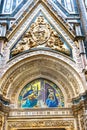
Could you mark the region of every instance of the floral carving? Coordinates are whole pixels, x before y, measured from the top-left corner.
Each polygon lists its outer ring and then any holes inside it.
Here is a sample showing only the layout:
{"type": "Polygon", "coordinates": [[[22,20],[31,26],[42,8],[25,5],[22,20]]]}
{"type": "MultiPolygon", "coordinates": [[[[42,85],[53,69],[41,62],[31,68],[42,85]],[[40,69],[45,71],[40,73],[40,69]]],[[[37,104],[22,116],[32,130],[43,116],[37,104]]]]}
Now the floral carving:
{"type": "Polygon", "coordinates": [[[64,53],[68,55],[70,55],[70,50],[67,48],[65,46],[63,42],[60,37],[60,35],[59,37],[57,33],[50,25],[50,24],[45,21],[44,17],[40,16],[39,16],[36,21],[35,23],[32,23],[29,29],[24,35],[22,38],[15,47],[16,48],[13,48],[11,52],[12,56],[20,53],[24,51],[28,50],[32,48],[43,47],[47,47],[52,49],[57,50],[64,53]]]}
{"type": "Polygon", "coordinates": [[[18,122],[20,121],[16,122],[9,122],[8,127],[13,128],[51,128],[49,127],[54,128],[55,127],[56,128],[62,128],[60,127],[69,128],[72,130],[74,129],[74,124],[73,120],[69,121],[71,120],[67,121],[63,120],[34,120],[32,121],[22,121],[18,122]]]}

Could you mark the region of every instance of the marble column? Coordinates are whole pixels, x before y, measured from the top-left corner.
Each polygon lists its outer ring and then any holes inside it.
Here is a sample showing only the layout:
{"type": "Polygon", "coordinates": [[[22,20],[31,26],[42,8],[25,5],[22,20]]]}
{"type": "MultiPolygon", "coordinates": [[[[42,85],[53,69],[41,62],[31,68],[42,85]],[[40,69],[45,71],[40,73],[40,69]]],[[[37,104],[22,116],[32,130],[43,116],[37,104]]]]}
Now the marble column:
{"type": "Polygon", "coordinates": [[[3,23],[0,23],[0,54],[2,54],[3,49],[5,44],[4,44],[6,40],[6,35],[7,25],[4,21],[3,23]]]}
{"type": "Polygon", "coordinates": [[[87,99],[86,99],[82,101],[81,101],[76,105],[73,106],[72,109],[75,117],[77,117],[77,120],[78,130],[87,130],[87,99]]]}
{"type": "MultiPolygon", "coordinates": [[[[0,77],[2,75],[3,65],[3,56],[4,48],[6,45],[7,38],[6,37],[6,33],[7,25],[4,21],[3,23],[0,23],[0,77]]],[[[1,91],[0,89],[0,93],[1,95],[1,91]]]]}
{"type": "Polygon", "coordinates": [[[83,69],[84,70],[85,70],[86,64],[86,55],[85,51],[84,44],[83,40],[78,40],[80,52],[80,54],[79,54],[81,58],[83,69]]]}
{"type": "MultiPolygon", "coordinates": [[[[3,64],[2,66],[3,56],[3,52],[4,40],[0,38],[0,74],[1,76],[1,71],[3,64]]],[[[0,93],[1,95],[1,91],[0,89],[0,93]]]]}
{"type": "Polygon", "coordinates": [[[74,40],[78,41],[78,47],[80,51],[80,54],[78,55],[80,55],[83,67],[83,70],[85,70],[86,64],[86,56],[84,44],[84,40],[83,42],[84,37],[81,32],[81,28],[79,23],[76,23],[75,25],[76,39],[74,40]]]}
{"type": "MultiPolygon", "coordinates": [[[[0,77],[2,73],[1,72],[2,68],[3,64],[2,66],[3,54],[2,53],[4,41],[0,39],[0,77]]],[[[2,91],[0,87],[0,96],[2,93],[2,91]]]]}
{"type": "Polygon", "coordinates": [[[79,9],[80,16],[81,18],[82,24],[86,38],[87,41],[87,14],[84,2],[84,0],[77,0],[78,5],[79,9]]]}
{"type": "Polygon", "coordinates": [[[3,49],[4,40],[0,39],[0,55],[2,55],[3,49]]]}
{"type": "MultiPolygon", "coordinates": [[[[87,52],[87,14],[85,6],[84,0],[77,0],[78,5],[79,9],[80,16],[82,23],[82,27],[84,32],[85,38],[85,47],[87,52]]],[[[86,62],[86,67],[87,65],[87,60],[86,62]]]]}

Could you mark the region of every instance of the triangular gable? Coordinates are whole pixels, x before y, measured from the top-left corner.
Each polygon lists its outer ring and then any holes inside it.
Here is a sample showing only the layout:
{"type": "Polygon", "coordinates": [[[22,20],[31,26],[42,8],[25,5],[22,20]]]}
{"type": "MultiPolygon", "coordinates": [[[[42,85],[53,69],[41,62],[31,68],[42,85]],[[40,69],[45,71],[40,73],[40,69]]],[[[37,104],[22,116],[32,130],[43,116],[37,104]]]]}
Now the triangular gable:
{"type": "Polygon", "coordinates": [[[61,52],[70,56],[71,56],[71,50],[69,46],[61,36],[61,35],[57,33],[57,31],[53,28],[48,20],[47,20],[42,12],[43,11],[40,11],[37,17],[32,20],[32,24],[30,24],[30,26],[24,34],[21,39],[21,40],[18,41],[16,45],[15,44],[11,50],[11,57],[16,55],[25,51],[30,50],[33,48],[42,48],[55,50],[61,52]]]}
{"type": "MultiPolygon", "coordinates": [[[[39,16],[38,15],[41,11],[42,13],[43,14],[45,19],[47,19],[48,22],[49,20],[50,25],[55,29],[59,36],[60,37],[64,40],[64,43],[68,43],[67,44],[70,50],[73,48],[73,44],[74,34],[68,29],[67,28],[65,22],[63,25],[63,20],[62,22],[60,16],[59,19],[55,19],[54,14],[51,12],[49,12],[48,8],[46,8],[43,4],[39,3],[32,11],[28,16],[24,17],[23,21],[21,21],[19,26],[16,27],[14,31],[13,31],[11,35],[8,36],[8,37],[10,41],[9,40],[8,45],[11,52],[14,47],[22,37],[25,33],[27,30],[31,25],[34,19],[37,19],[35,18],[39,16]]],[[[71,52],[70,55],[71,57],[71,52]]]]}
{"type": "MultiPolygon", "coordinates": [[[[47,11],[48,9],[48,11],[50,14],[51,15],[55,18],[58,22],[66,31],[73,39],[74,37],[74,31],[68,22],[65,20],[67,18],[63,15],[65,15],[63,11],[62,14],[60,9],[59,11],[57,6],[57,10],[56,8],[55,10],[51,8],[51,7],[48,3],[47,1],[43,1],[45,2],[37,0],[33,5],[32,1],[30,5],[29,3],[29,7],[30,8],[26,7],[28,9],[23,9],[24,11],[22,14],[20,13],[23,11],[21,9],[21,12],[19,11],[18,16],[16,13],[15,17],[17,20],[16,21],[11,27],[8,31],[7,34],[7,38],[10,39],[12,35],[11,36],[12,32],[13,32],[17,29],[15,28],[19,28],[17,27],[21,25],[19,24],[23,24],[24,21],[25,23],[25,19],[27,19],[32,12],[37,8],[38,8],[39,5],[43,5],[43,6],[47,11]],[[20,14],[23,15],[21,17],[20,14]],[[56,12],[54,11],[56,10],[56,12]]],[[[50,3],[50,0],[49,1],[50,3]]]]}

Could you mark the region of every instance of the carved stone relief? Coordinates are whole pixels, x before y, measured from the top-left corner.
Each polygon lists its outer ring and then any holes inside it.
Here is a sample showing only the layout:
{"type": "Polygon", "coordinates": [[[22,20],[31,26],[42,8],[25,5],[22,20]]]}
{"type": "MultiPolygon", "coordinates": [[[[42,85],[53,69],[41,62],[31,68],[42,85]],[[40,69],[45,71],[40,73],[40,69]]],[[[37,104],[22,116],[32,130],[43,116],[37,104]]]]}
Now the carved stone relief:
{"type": "Polygon", "coordinates": [[[11,52],[12,56],[13,56],[22,52],[28,50],[32,48],[43,47],[47,47],[52,49],[57,50],[66,54],[70,56],[70,52],[71,53],[69,49],[65,46],[63,41],[61,40],[60,36],[58,36],[57,32],[49,25],[51,24],[46,23],[44,19],[44,17],[40,16],[38,17],[36,22],[31,24],[30,29],[26,32],[22,38],[15,47],[16,48],[13,48],[11,52]]]}
{"type": "Polygon", "coordinates": [[[9,129],[13,128],[17,129],[18,128],[23,128],[24,129],[25,128],[27,129],[30,128],[28,129],[32,128],[30,129],[35,128],[55,128],[53,127],[58,128],[66,128],[66,130],[68,129],[73,130],[75,130],[74,125],[74,121],[72,120],[67,120],[69,121],[65,120],[34,120],[30,121],[17,121],[11,122],[13,121],[8,122],[8,128],[11,128],[9,129]]]}
{"type": "MultiPolygon", "coordinates": [[[[72,80],[74,81],[69,80],[70,81],[69,83],[67,77],[71,77],[69,79],[73,78],[75,77],[72,77],[72,76],[68,70],[69,69],[65,69],[65,66],[62,65],[56,62],[55,61],[54,59],[55,64],[54,64],[52,59],[52,61],[48,58],[50,57],[44,58],[46,59],[41,60],[42,56],[40,59],[37,59],[33,61],[29,62],[26,59],[22,64],[22,61],[19,65],[15,66],[15,67],[7,77],[7,79],[3,83],[2,88],[3,86],[2,91],[4,95],[4,96],[8,96],[8,99],[10,96],[13,100],[15,96],[20,89],[22,86],[23,88],[22,84],[24,83],[31,82],[27,80],[29,79],[28,78],[32,80],[30,81],[34,80],[35,77],[38,78],[40,77],[36,77],[36,75],[41,76],[45,78],[51,77],[51,78],[56,80],[58,84],[59,83],[64,88],[65,92],[68,92],[67,96],[68,98],[70,97],[71,99],[72,95],[75,96],[73,90],[76,89],[77,85],[76,81],[75,80],[75,79],[72,80]],[[55,66],[54,66],[56,63],[56,72],[55,70],[55,66]],[[42,68],[44,69],[41,69],[42,68]],[[76,85],[73,85],[74,84],[76,85]]],[[[15,100],[17,98],[16,96],[15,100]]],[[[55,82],[54,80],[53,82],[55,82]]]]}

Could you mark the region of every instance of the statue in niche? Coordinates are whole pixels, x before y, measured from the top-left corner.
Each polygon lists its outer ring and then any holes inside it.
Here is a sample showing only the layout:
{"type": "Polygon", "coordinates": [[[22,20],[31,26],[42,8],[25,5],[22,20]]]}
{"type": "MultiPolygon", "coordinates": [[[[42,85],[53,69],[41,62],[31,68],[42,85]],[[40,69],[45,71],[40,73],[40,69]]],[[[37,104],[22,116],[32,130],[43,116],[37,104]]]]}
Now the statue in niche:
{"type": "Polygon", "coordinates": [[[12,56],[18,54],[22,52],[30,49],[36,47],[48,47],[53,49],[64,53],[68,55],[70,55],[70,50],[66,48],[60,37],[58,35],[56,31],[51,27],[49,23],[45,23],[47,22],[43,19],[45,18],[41,16],[39,16],[36,21],[36,22],[31,24],[30,29],[26,32],[22,38],[11,52],[12,56]]]}

